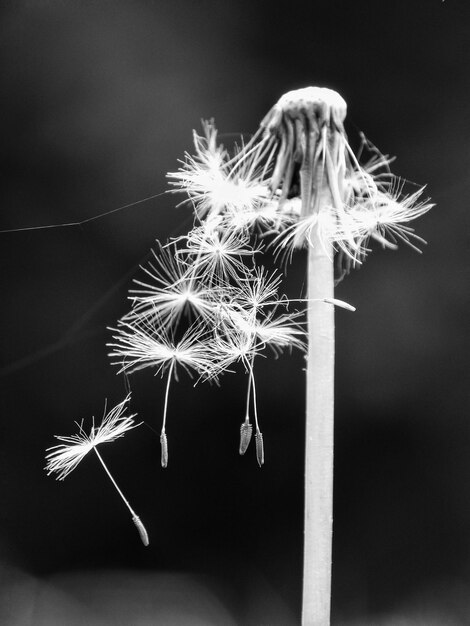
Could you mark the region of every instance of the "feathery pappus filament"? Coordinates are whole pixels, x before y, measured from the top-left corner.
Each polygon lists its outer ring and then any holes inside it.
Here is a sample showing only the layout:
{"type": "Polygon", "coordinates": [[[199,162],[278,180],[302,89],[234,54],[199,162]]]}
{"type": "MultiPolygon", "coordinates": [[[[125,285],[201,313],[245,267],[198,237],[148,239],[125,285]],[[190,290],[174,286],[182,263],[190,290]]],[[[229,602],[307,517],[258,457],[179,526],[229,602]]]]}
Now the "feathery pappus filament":
{"type": "Polygon", "coordinates": [[[115,488],[131,514],[133,522],[136,526],[142,541],[145,546],[149,545],[148,535],[142,522],[130,505],[110,472],[97,448],[100,444],[112,442],[121,437],[128,431],[139,425],[134,423],[135,414],[125,416],[130,398],[129,393],[124,400],[107,413],[105,404],[104,415],[100,426],[96,427],[93,419],[93,425],[88,435],[83,428],[82,423],[78,425],[79,433],[71,436],[56,436],[56,439],[64,443],[49,448],[46,456],[47,464],[45,468],[49,475],[55,471],[58,480],[62,480],[75,469],[85,456],[93,449],[98,459],[115,488]]]}

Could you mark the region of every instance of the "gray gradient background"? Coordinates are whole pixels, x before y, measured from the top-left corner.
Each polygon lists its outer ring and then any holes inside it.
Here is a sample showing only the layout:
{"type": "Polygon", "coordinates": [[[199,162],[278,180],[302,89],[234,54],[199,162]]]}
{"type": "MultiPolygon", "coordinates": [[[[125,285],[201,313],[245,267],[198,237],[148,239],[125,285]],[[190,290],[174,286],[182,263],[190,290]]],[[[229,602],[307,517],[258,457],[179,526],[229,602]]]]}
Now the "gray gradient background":
{"type": "MultiPolygon", "coordinates": [[[[393,171],[423,185],[438,206],[415,226],[429,243],[422,256],[403,247],[397,252],[375,250],[363,268],[339,285],[336,295],[356,305],[357,313],[337,313],[335,513],[333,624],[470,624],[470,436],[468,407],[469,153],[470,4],[461,0],[299,2],[283,5],[221,1],[196,2],[3,2],[0,15],[1,230],[82,221],[166,190],[166,171],[174,170],[201,118],[214,117],[221,133],[253,132],[270,105],[287,90],[312,84],[338,89],[349,104],[347,130],[354,144],[360,129],[384,152],[398,156],[393,171]]],[[[127,310],[126,292],[153,242],[187,229],[188,209],[174,209],[174,197],[165,195],[80,226],[0,234],[2,313],[0,423],[0,606],[5,624],[216,624],[291,625],[299,622],[302,557],[303,387],[302,360],[298,355],[261,363],[258,371],[260,414],[266,445],[266,465],[259,471],[253,453],[241,459],[236,451],[245,380],[227,376],[221,388],[196,387],[185,379],[171,397],[168,433],[171,457],[168,471],[160,470],[158,436],[144,426],[102,451],[118,481],[148,527],[152,545],[144,550],[125,510],[94,457],[87,459],[62,485],[44,475],[44,449],[53,443],[53,435],[74,432],[74,420],[100,414],[105,396],[113,403],[122,399],[125,388],[106,358],[107,327],[127,310]]],[[[146,372],[132,376],[133,408],[158,431],[163,399],[163,382],[146,372]]],[[[304,258],[300,254],[288,274],[289,290],[298,294],[304,279],[304,258]]]]}

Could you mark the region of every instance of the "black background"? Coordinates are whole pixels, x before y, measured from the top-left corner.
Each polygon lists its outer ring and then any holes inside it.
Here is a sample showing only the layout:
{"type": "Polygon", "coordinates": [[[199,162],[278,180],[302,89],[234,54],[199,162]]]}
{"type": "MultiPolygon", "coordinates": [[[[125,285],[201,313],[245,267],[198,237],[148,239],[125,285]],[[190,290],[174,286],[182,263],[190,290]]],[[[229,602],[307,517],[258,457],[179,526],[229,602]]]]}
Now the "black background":
{"type": "MultiPolygon", "coordinates": [[[[402,246],[398,252],[375,250],[364,266],[339,285],[336,296],[356,305],[357,313],[337,312],[336,393],[335,521],[332,616],[333,624],[470,624],[470,440],[468,407],[469,145],[470,10],[468,2],[454,0],[340,1],[279,4],[205,0],[197,2],[3,2],[0,28],[1,230],[83,221],[167,190],[165,173],[176,168],[202,118],[214,117],[223,139],[230,143],[233,133],[251,133],[274,102],[288,90],[313,84],[337,89],[348,102],[347,129],[353,144],[360,129],[384,152],[398,156],[393,171],[426,187],[436,207],[415,225],[428,244],[422,256],[402,246]]],[[[125,396],[123,380],[108,363],[106,328],[128,309],[127,290],[155,240],[186,232],[190,213],[167,194],[77,226],[0,234],[2,314],[1,332],[0,532],[2,623],[11,624],[295,624],[300,620],[303,506],[303,363],[299,354],[261,362],[257,372],[260,413],[266,448],[266,464],[260,471],[253,453],[238,457],[238,429],[243,416],[245,379],[226,376],[221,387],[195,387],[185,377],[171,395],[169,420],[170,464],[165,472],[159,466],[159,437],[144,425],[101,451],[115,477],[148,528],[151,544],[144,549],[125,509],[93,454],[62,484],[44,473],[44,449],[54,443],[53,435],[75,433],[74,419],[100,417],[105,397],[114,404],[125,396]]],[[[133,409],[158,432],[165,384],[147,371],[132,376],[133,409]]],[[[299,254],[287,276],[289,292],[299,293],[304,279],[304,256],[299,254]]]]}

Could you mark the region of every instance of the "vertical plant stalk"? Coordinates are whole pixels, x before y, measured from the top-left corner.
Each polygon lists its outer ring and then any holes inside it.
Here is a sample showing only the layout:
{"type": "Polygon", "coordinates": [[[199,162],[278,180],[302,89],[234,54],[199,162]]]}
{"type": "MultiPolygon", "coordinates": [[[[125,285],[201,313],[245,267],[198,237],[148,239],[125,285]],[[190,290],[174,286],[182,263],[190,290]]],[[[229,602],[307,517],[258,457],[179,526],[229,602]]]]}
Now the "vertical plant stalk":
{"type": "Polygon", "coordinates": [[[305,461],[304,547],[302,626],[326,626],[330,625],[333,498],[334,369],[334,307],[314,300],[334,297],[333,249],[320,239],[315,227],[308,251],[308,346],[306,384],[306,438],[305,461]]]}

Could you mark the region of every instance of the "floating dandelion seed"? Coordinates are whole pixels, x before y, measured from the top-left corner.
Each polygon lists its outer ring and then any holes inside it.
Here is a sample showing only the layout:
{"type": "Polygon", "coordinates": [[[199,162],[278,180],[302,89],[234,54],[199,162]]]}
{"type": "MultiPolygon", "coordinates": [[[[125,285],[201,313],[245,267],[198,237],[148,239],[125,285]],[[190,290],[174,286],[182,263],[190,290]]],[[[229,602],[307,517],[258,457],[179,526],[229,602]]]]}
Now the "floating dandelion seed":
{"type": "Polygon", "coordinates": [[[278,292],[282,279],[281,275],[274,273],[270,274],[262,267],[255,267],[252,272],[240,280],[236,290],[233,291],[233,295],[232,304],[235,304],[243,310],[247,311],[250,316],[256,316],[258,312],[266,307],[270,307],[279,303],[278,296],[278,292]]]}
{"type": "Polygon", "coordinates": [[[259,465],[261,466],[264,462],[264,451],[262,455],[262,463],[260,463],[260,458],[258,438],[261,434],[261,447],[262,445],[262,436],[259,427],[257,405],[256,390],[254,374],[254,357],[253,355],[249,364],[248,381],[248,385],[246,401],[246,414],[244,422],[240,425],[239,455],[244,455],[248,448],[252,438],[253,430],[253,426],[250,422],[250,401],[252,401],[253,407],[253,412],[256,432],[255,436],[256,444],[256,453],[259,465]]]}
{"type": "MultiPolygon", "coordinates": [[[[264,349],[265,344],[257,339],[256,332],[238,329],[231,318],[230,324],[225,319],[215,335],[214,353],[218,355],[217,374],[228,371],[230,366],[238,362],[242,363],[249,377],[246,405],[246,417],[240,428],[239,454],[243,455],[246,451],[251,440],[252,426],[249,421],[249,413],[250,401],[252,397],[256,433],[259,433],[259,424],[258,419],[255,381],[253,369],[255,356],[264,349]],[[225,329],[225,335],[222,334],[225,329]]],[[[248,322],[248,328],[252,328],[248,322]]]]}
{"type": "Polygon", "coordinates": [[[218,284],[231,278],[236,280],[239,274],[246,274],[246,267],[243,261],[244,257],[252,258],[254,254],[258,252],[259,248],[253,249],[247,236],[242,233],[220,228],[220,223],[217,228],[207,225],[196,227],[187,235],[179,239],[186,242],[186,247],[179,249],[178,253],[190,255],[193,275],[205,276],[204,282],[209,285],[218,284]]]}
{"type": "Polygon", "coordinates": [[[166,433],[166,425],[170,385],[173,377],[177,380],[176,366],[180,364],[189,374],[193,370],[202,377],[211,378],[216,378],[215,358],[212,348],[204,339],[208,331],[194,324],[187,330],[179,341],[175,341],[169,334],[166,327],[161,328],[154,323],[149,323],[147,319],[138,319],[131,322],[121,322],[120,327],[112,330],[117,334],[113,335],[114,343],[106,344],[114,350],[108,355],[115,359],[114,364],[121,367],[118,373],[127,372],[131,373],[147,367],[156,367],[156,374],[167,372],[167,380],[164,399],[164,405],[160,438],[161,450],[161,467],[166,468],[168,464],[168,441],[166,433]]]}
{"type": "Polygon", "coordinates": [[[230,159],[222,146],[217,146],[217,130],[212,122],[203,122],[204,138],[194,132],[195,157],[186,153],[186,159],[179,171],[167,174],[176,190],[186,192],[193,203],[198,218],[208,220],[224,214],[235,214],[254,211],[265,204],[270,195],[268,184],[265,181],[267,173],[266,168],[262,166],[262,158],[269,149],[269,143],[260,147],[250,148],[250,144],[230,159]]]}
{"type": "Polygon", "coordinates": [[[195,275],[195,268],[184,261],[179,250],[173,246],[158,250],[158,254],[152,250],[154,261],[140,268],[147,274],[151,282],[134,279],[134,283],[138,285],[141,289],[131,289],[129,297],[134,305],[132,309],[122,320],[130,322],[134,320],[145,319],[149,322],[155,322],[160,326],[174,327],[179,321],[183,314],[192,313],[195,317],[210,321],[214,315],[214,290],[203,285],[195,275]]]}
{"type": "Polygon", "coordinates": [[[257,460],[260,467],[264,464],[264,446],[263,437],[262,433],[258,430],[255,435],[256,453],[257,460]]]}
{"type": "Polygon", "coordinates": [[[208,343],[204,341],[207,331],[202,327],[194,325],[188,329],[180,340],[174,340],[166,328],[149,322],[144,318],[140,318],[131,322],[121,322],[118,329],[109,328],[114,332],[113,338],[115,342],[106,344],[114,350],[108,355],[114,359],[113,364],[121,367],[117,373],[126,372],[131,373],[147,367],[156,368],[155,374],[169,369],[172,363],[176,363],[189,372],[194,369],[200,375],[210,373],[213,369],[212,351],[208,343]]]}
{"type": "Polygon", "coordinates": [[[271,312],[261,319],[257,320],[255,329],[258,339],[265,345],[271,347],[275,354],[279,354],[283,349],[295,347],[303,351],[305,350],[305,331],[296,320],[304,312],[297,312],[275,316],[275,312],[271,312]]]}
{"type": "Polygon", "coordinates": [[[89,434],[84,431],[82,424],[78,425],[80,433],[69,436],[56,436],[56,439],[64,443],[48,448],[49,453],[46,457],[47,463],[45,468],[49,475],[55,472],[58,480],[62,480],[75,469],[82,460],[93,449],[105,471],[130,512],[143,544],[147,546],[149,542],[147,531],[139,517],[132,508],[109,471],[97,449],[98,445],[112,442],[121,437],[128,431],[138,426],[134,421],[135,414],[124,416],[131,395],[128,395],[124,400],[107,413],[105,404],[104,416],[99,427],[95,427],[93,417],[93,425],[89,434]]]}

